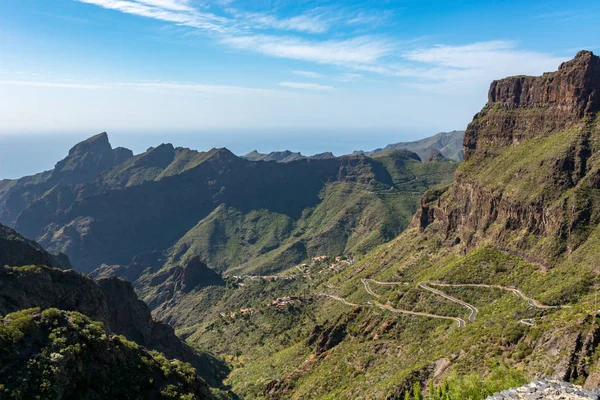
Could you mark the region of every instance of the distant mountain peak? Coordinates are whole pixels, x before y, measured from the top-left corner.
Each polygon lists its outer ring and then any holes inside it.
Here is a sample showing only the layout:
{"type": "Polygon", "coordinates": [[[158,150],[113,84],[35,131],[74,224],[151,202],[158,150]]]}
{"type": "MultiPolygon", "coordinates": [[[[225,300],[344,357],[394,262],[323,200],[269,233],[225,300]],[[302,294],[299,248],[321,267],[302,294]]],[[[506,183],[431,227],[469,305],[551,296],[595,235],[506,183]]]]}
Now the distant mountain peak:
{"type": "Polygon", "coordinates": [[[73,156],[78,155],[89,152],[98,153],[112,151],[108,136],[106,132],[102,132],[87,139],[75,145],[69,152],[69,156],[73,156]]]}
{"type": "Polygon", "coordinates": [[[426,160],[430,154],[431,150],[437,150],[446,158],[457,161],[462,161],[462,150],[464,131],[453,130],[449,132],[441,132],[435,135],[411,142],[401,142],[390,144],[383,148],[379,148],[371,151],[354,151],[352,155],[361,154],[371,156],[390,151],[403,149],[408,150],[417,154],[421,160],[426,160]]]}
{"type": "Polygon", "coordinates": [[[241,157],[251,161],[274,161],[278,162],[285,163],[307,158],[299,152],[293,152],[289,150],[280,151],[276,151],[266,154],[265,154],[255,150],[241,157]]]}

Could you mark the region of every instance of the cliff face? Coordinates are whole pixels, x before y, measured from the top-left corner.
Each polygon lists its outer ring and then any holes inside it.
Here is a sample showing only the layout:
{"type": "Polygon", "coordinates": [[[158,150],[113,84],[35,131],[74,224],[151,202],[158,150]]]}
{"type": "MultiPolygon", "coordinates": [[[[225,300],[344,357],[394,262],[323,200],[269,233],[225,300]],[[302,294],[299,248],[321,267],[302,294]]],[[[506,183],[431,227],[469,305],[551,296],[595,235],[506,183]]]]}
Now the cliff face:
{"type": "Polygon", "coordinates": [[[487,242],[547,267],[564,255],[569,254],[586,242],[592,231],[587,228],[600,220],[599,201],[600,175],[597,157],[600,134],[596,117],[600,107],[600,58],[583,50],[573,60],[563,63],[557,72],[547,73],[539,77],[513,77],[493,82],[490,87],[488,103],[467,128],[464,140],[465,162],[457,171],[453,184],[446,190],[423,197],[412,224],[423,230],[427,228],[442,232],[447,245],[461,245],[465,250],[487,242]]]}
{"type": "Polygon", "coordinates": [[[539,77],[522,76],[512,77],[492,82],[488,95],[488,103],[467,128],[464,139],[464,157],[466,161],[479,152],[484,153],[492,148],[519,143],[528,138],[552,133],[580,123],[583,118],[592,117],[600,110],[600,58],[587,51],[580,51],[573,60],[563,63],[556,72],[547,73],[539,77]]]}

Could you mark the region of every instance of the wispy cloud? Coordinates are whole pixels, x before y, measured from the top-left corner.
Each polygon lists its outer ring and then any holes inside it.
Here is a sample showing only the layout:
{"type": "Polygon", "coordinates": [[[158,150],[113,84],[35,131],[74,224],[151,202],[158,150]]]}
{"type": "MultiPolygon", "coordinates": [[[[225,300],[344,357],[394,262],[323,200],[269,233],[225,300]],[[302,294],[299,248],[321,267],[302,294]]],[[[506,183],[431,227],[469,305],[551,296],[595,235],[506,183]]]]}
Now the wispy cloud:
{"type": "Polygon", "coordinates": [[[329,28],[329,24],[324,19],[322,15],[314,13],[300,15],[284,18],[271,14],[263,12],[259,13],[253,12],[246,12],[236,9],[230,8],[225,10],[236,19],[237,23],[245,27],[249,30],[253,30],[274,29],[284,31],[292,31],[314,33],[325,33],[329,28]]]}
{"type": "Polygon", "coordinates": [[[141,3],[152,6],[160,7],[166,9],[174,10],[179,11],[191,11],[194,9],[190,5],[190,0],[136,0],[141,3]]]}
{"type": "Polygon", "coordinates": [[[125,82],[103,83],[70,82],[48,81],[13,80],[0,80],[0,85],[27,86],[31,87],[48,88],[78,89],[95,90],[128,89],[164,90],[182,92],[192,92],[212,94],[236,95],[281,94],[284,92],[269,89],[224,85],[201,84],[195,83],[159,82],[125,82]]]}
{"type": "Polygon", "coordinates": [[[338,76],[337,76],[333,79],[340,82],[354,82],[358,80],[362,77],[362,74],[354,73],[343,73],[338,76]]]}
{"type": "Polygon", "coordinates": [[[118,0],[76,0],[82,3],[93,4],[108,9],[119,11],[125,13],[191,27],[204,30],[223,33],[232,31],[233,29],[227,18],[224,18],[211,13],[202,12],[187,5],[187,1],[179,0],[140,0],[136,1],[118,0]]]}
{"type": "Polygon", "coordinates": [[[276,57],[301,60],[327,64],[343,65],[348,64],[371,64],[377,62],[380,58],[389,54],[394,46],[388,41],[370,37],[360,37],[344,40],[309,41],[300,38],[265,35],[250,35],[248,36],[232,36],[224,38],[223,42],[236,48],[256,51],[263,54],[276,57]]]}
{"type": "Polygon", "coordinates": [[[488,41],[455,46],[447,45],[437,45],[427,48],[421,48],[407,52],[403,55],[403,59],[412,63],[388,67],[386,72],[399,77],[417,78],[410,86],[430,91],[442,91],[471,90],[473,86],[484,87],[488,85],[490,81],[517,74],[538,75],[556,69],[561,62],[565,61],[570,57],[559,57],[546,53],[520,49],[516,42],[506,41],[488,41]]]}
{"type": "Polygon", "coordinates": [[[297,89],[307,90],[324,91],[329,91],[335,89],[333,86],[323,85],[315,83],[292,82],[279,82],[279,86],[297,89]]]}
{"type": "Polygon", "coordinates": [[[291,72],[293,73],[293,74],[309,78],[322,78],[323,76],[324,75],[314,72],[310,71],[296,70],[291,72]]]}
{"type": "Polygon", "coordinates": [[[207,7],[199,8],[198,3],[191,0],[74,0],[83,3],[92,4],[104,8],[138,16],[172,23],[176,25],[195,28],[201,31],[216,33],[221,43],[240,49],[256,52],[275,57],[286,58],[336,65],[353,64],[373,64],[393,50],[394,46],[390,40],[368,36],[354,36],[350,34],[345,39],[326,39],[318,38],[308,39],[287,35],[291,31],[314,34],[326,33],[334,23],[349,25],[363,23],[371,17],[364,12],[355,13],[352,18],[342,18],[343,12],[336,14],[330,10],[324,11],[320,8],[311,9],[302,14],[282,17],[272,13],[260,12],[248,12],[232,8],[225,8],[220,15],[205,11],[207,7]],[[269,30],[269,34],[263,34],[263,30],[269,30]]]}
{"type": "MultiPolygon", "coordinates": [[[[546,53],[522,49],[514,42],[501,40],[453,45],[444,44],[425,46],[423,40],[418,39],[402,41],[383,36],[362,35],[351,29],[338,34],[325,37],[323,33],[331,31],[335,24],[346,26],[361,24],[368,30],[368,25],[385,19],[388,15],[370,14],[357,9],[351,12],[329,9],[321,7],[306,10],[299,15],[277,15],[277,9],[267,12],[250,12],[232,8],[236,3],[211,2],[195,0],[75,0],[126,13],[172,23],[176,25],[196,28],[200,32],[209,32],[218,43],[238,50],[262,54],[268,56],[335,66],[342,70],[336,75],[328,75],[327,78],[337,82],[349,82],[357,80],[364,74],[376,74],[395,78],[422,90],[449,91],[458,87],[487,84],[490,80],[514,74],[538,74],[553,69],[566,58],[546,53]],[[290,32],[301,32],[295,35],[290,32]]],[[[332,90],[329,86],[305,83],[301,88],[298,82],[281,82],[285,86],[297,89],[332,90]]],[[[294,74],[305,78],[322,79],[327,77],[313,71],[295,70],[294,74]]],[[[565,17],[565,13],[556,13],[538,18],[554,17],[565,17]]]]}

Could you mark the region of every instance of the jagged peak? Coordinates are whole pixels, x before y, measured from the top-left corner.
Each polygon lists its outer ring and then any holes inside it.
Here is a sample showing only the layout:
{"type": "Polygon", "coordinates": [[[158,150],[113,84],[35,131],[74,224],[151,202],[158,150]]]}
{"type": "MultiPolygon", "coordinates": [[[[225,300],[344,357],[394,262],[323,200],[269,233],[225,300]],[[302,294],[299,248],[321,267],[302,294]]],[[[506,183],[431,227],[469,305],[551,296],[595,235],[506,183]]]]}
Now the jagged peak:
{"type": "Polygon", "coordinates": [[[227,148],[223,147],[224,148],[214,148],[210,150],[207,154],[208,155],[207,159],[211,159],[215,158],[222,159],[238,159],[239,157],[237,156],[227,148]]]}
{"type": "Polygon", "coordinates": [[[112,150],[107,133],[106,132],[102,132],[87,139],[79,143],[70,149],[69,156],[79,155],[88,152],[92,152],[97,153],[104,152],[112,150]]]}
{"type": "Polygon", "coordinates": [[[164,144],[164,143],[156,147],[151,147],[144,153],[139,156],[138,157],[133,164],[134,167],[149,167],[166,168],[174,160],[175,156],[175,149],[172,144],[164,144]]]}

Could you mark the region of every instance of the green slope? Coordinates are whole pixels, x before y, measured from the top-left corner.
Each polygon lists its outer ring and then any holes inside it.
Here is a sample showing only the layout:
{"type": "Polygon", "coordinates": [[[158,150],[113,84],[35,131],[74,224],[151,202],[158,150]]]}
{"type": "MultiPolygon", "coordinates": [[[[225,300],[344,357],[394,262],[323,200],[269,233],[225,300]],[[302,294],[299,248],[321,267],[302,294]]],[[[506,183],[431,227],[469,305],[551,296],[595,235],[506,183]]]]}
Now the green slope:
{"type": "Polygon", "coordinates": [[[197,375],[191,365],[176,361],[169,361],[159,352],[150,352],[121,336],[112,335],[105,332],[101,323],[94,322],[85,316],[76,312],[67,312],[52,308],[41,311],[34,308],[10,314],[0,319],[0,363],[3,367],[0,371],[0,398],[23,399],[42,398],[46,399],[93,398],[130,399],[213,399],[210,389],[197,375]]]}
{"type": "MultiPolygon", "coordinates": [[[[546,375],[594,387],[600,383],[600,322],[597,293],[600,282],[597,253],[600,243],[598,196],[600,192],[599,176],[600,102],[596,94],[600,87],[600,58],[581,52],[573,61],[563,64],[558,72],[538,77],[516,77],[492,83],[489,103],[465,131],[465,162],[460,166],[451,185],[425,193],[408,229],[395,239],[359,257],[358,263],[335,272],[319,273],[319,267],[311,267],[310,278],[300,276],[293,280],[232,282],[213,298],[207,289],[191,294],[166,314],[193,345],[211,342],[235,367],[228,380],[240,394],[249,398],[294,399],[314,398],[333,399],[377,398],[402,399],[416,384],[428,396],[428,384],[440,385],[447,378],[450,399],[483,399],[494,392],[546,375]],[[268,300],[298,294],[302,300],[283,309],[275,309],[268,300]],[[252,307],[257,314],[232,318],[229,313],[252,307]],[[469,318],[470,311],[456,299],[478,309],[472,322],[469,318]],[[422,283],[443,292],[446,297],[424,288],[422,283]],[[521,99],[514,93],[525,93],[521,99]]],[[[405,177],[390,175],[397,186],[405,177]]]]}
{"type": "Polygon", "coordinates": [[[422,163],[414,153],[403,151],[395,151],[379,155],[373,159],[361,157],[348,160],[339,171],[346,177],[325,184],[319,195],[319,200],[315,207],[306,208],[297,220],[287,215],[263,209],[246,212],[224,204],[218,207],[183,236],[167,253],[167,266],[174,266],[198,255],[214,269],[232,274],[255,273],[267,273],[284,269],[309,257],[320,255],[360,254],[393,238],[405,228],[415,210],[420,196],[425,190],[450,180],[457,164],[441,162],[422,163]]]}

